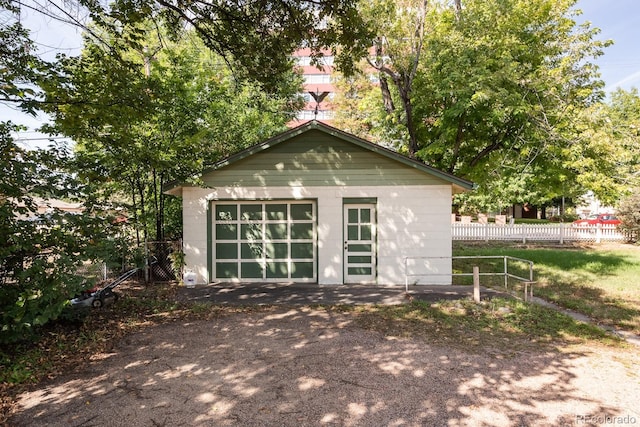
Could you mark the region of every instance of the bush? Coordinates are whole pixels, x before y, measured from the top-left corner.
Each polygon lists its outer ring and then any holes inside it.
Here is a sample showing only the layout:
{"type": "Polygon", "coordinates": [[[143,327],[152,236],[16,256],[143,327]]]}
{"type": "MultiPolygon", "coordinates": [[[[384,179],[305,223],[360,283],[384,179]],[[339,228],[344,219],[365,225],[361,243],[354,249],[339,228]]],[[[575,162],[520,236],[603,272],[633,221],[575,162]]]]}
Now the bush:
{"type": "Polygon", "coordinates": [[[554,222],[558,223],[562,222],[566,223],[570,223],[578,219],[578,215],[571,213],[565,213],[561,215],[555,215],[548,218],[549,222],[554,222]]]}
{"type": "Polygon", "coordinates": [[[619,204],[616,215],[620,219],[621,223],[618,228],[627,234],[629,241],[637,242],[640,235],[640,192],[636,192],[625,199],[619,204]]]}
{"type": "Polygon", "coordinates": [[[3,172],[3,178],[0,182],[0,284],[0,343],[13,343],[32,337],[38,329],[50,321],[58,318],[68,304],[68,299],[83,289],[84,277],[78,273],[85,262],[98,259],[105,259],[105,254],[114,253],[111,228],[113,223],[109,218],[104,218],[90,209],[91,205],[85,202],[85,210],[82,214],[70,215],[55,210],[47,215],[38,215],[36,197],[45,199],[52,196],[71,200],[81,193],[81,184],[75,181],[74,175],[66,172],[65,167],[69,154],[63,148],[51,147],[47,150],[25,150],[17,145],[10,134],[17,127],[0,122],[0,168],[3,172]]]}

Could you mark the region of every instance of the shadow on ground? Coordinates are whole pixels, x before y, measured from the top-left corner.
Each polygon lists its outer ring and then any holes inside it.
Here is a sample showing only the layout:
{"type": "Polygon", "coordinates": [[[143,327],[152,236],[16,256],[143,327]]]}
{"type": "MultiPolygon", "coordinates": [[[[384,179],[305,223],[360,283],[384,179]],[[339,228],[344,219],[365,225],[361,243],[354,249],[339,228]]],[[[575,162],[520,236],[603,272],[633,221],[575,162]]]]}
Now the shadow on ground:
{"type": "MultiPolygon", "coordinates": [[[[245,284],[225,283],[215,283],[217,284],[199,285],[194,288],[178,287],[176,298],[181,302],[202,302],[229,305],[276,305],[343,304],[357,305],[364,304],[375,304],[388,305],[405,303],[410,299],[432,302],[443,300],[453,300],[473,297],[473,286],[445,286],[441,285],[425,286],[409,286],[407,294],[405,286],[353,285],[328,285],[285,283],[249,283],[245,284]]],[[[483,299],[507,295],[497,290],[482,288],[480,293],[483,299]]]]}
{"type": "Polygon", "coordinates": [[[178,321],[154,326],[127,337],[110,354],[104,354],[63,378],[21,396],[19,413],[11,420],[15,426],[96,425],[113,425],[125,422],[129,426],[208,425],[224,426],[377,425],[436,426],[449,425],[498,426],[526,426],[573,425],[578,417],[593,414],[640,417],[635,411],[640,394],[637,378],[628,378],[630,367],[612,357],[594,356],[586,349],[578,351],[538,350],[506,353],[486,343],[482,352],[469,353],[457,346],[453,347],[412,339],[401,339],[362,329],[354,324],[354,315],[318,307],[274,307],[210,320],[178,321]]]}

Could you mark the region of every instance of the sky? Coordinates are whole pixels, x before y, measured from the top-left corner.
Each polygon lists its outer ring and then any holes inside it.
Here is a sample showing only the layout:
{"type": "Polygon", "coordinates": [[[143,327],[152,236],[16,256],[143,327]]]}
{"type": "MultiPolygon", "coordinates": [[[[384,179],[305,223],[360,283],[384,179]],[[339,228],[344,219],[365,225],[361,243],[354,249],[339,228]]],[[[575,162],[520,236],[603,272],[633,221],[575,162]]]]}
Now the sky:
{"type": "MultiPolygon", "coordinates": [[[[605,84],[605,92],[610,92],[619,87],[626,90],[640,86],[640,0],[578,0],[576,8],[582,10],[583,14],[577,18],[577,22],[590,21],[593,27],[601,28],[601,33],[596,37],[601,40],[613,40],[614,44],[605,50],[605,54],[596,60],[605,84]]],[[[56,53],[60,52],[72,55],[79,53],[82,45],[81,34],[78,29],[35,13],[25,13],[23,20],[31,30],[39,50],[45,58],[54,59],[56,53]]],[[[0,117],[27,126],[29,131],[18,134],[25,146],[42,146],[42,136],[34,131],[45,122],[47,117],[32,118],[16,111],[0,105],[0,117]]]]}
{"type": "Polygon", "coordinates": [[[601,40],[613,40],[614,44],[606,49],[604,55],[595,61],[599,65],[602,77],[606,84],[605,91],[610,92],[619,87],[626,90],[640,87],[640,0],[579,0],[576,7],[582,10],[583,14],[577,21],[590,21],[593,27],[600,28],[601,32],[597,38],[601,40]]]}

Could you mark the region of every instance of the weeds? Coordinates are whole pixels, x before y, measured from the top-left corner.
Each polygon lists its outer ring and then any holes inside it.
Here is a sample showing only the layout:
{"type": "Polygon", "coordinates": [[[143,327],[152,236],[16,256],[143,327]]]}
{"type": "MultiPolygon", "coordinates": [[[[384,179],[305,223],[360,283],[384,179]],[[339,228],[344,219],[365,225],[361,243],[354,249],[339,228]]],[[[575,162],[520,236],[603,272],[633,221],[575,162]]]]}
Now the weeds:
{"type": "Polygon", "coordinates": [[[403,306],[376,306],[359,308],[357,320],[358,324],[364,328],[376,330],[387,335],[418,338],[431,342],[445,343],[456,346],[461,345],[466,349],[487,349],[510,352],[518,350],[563,342],[595,341],[607,345],[622,345],[622,341],[597,327],[579,322],[566,315],[544,307],[515,300],[497,298],[478,304],[469,300],[459,301],[444,301],[434,304],[418,301],[403,306]]]}

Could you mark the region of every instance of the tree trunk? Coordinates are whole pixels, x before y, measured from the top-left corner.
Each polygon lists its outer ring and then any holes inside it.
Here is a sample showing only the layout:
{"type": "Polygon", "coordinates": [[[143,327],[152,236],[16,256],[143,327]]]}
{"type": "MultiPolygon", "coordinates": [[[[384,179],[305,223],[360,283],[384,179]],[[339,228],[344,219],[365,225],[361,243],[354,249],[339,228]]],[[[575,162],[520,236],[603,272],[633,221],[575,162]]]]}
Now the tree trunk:
{"type": "Polygon", "coordinates": [[[138,222],[138,213],[136,197],[136,186],[134,180],[130,180],[132,201],[133,213],[135,227],[136,239],[136,243],[138,247],[140,244],[140,236],[138,222]]]}
{"type": "Polygon", "coordinates": [[[138,193],[140,197],[140,217],[142,221],[143,233],[143,238],[146,243],[148,235],[147,232],[146,219],[145,196],[144,191],[145,189],[143,184],[140,179],[137,179],[137,187],[138,193]]]}
{"type": "Polygon", "coordinates": [[[411,62],[405,66],[400,67],[388,64],[382,59],[386,56],[393,58],[393,52],[385,52],[384,37],[378,37],[375,42],[376,52],[376,57],[375,61],[368,60],[370,65],[380,72],[380,83],[384,107],[388,113],[394,110],[388,85],[384,75],[391,78],[399,94],[403,106],[405,117],[405,123],[409,139],[408,148],[410,157],[416,158],[419,147],[411,100],[412,85],[416,76],[421,56],[425,27],[426,13],[428,4],[428,0],[423,0],[417,10],[418,11],[416,26],[413,32],[408,38],[411,45],[411,62]]]}
{"type": "Polygon", "coordinates": [[[161,216],[160,197],[158,189],[158,181],[157,170],[154,168],[152,172],[153,181],[152,184],[152,189],[154,201],[154,208],[155,230],[155,237],[156,241],[163,241],[162,230],[162,221],[161,216]]]}
{"type": "Polygon", "coordinates": [[[409,155],[411,158],[415,158],[419,148],[416,131],[414,123],[411,99],[407,92],[403,91],[401,97],[403,104],[406,117],[406,125],[409,137],[409,155]]]}
{"type": "Polygon", "coordinates": [[[389,115],[395,111],[395,108],[386,77],[380,73],[380,87],[382,95],[383,105],[385,110],[389,115]]]}
{"type": "Polygon", "coordinates": [[[455,142],[454,141],[453,153],[451,161],[448,170],[449,173],[453,173],[455,169],[457,162],[463,138],[464,120],[464,114],[459,120],[458,125],[455,142]]]}

